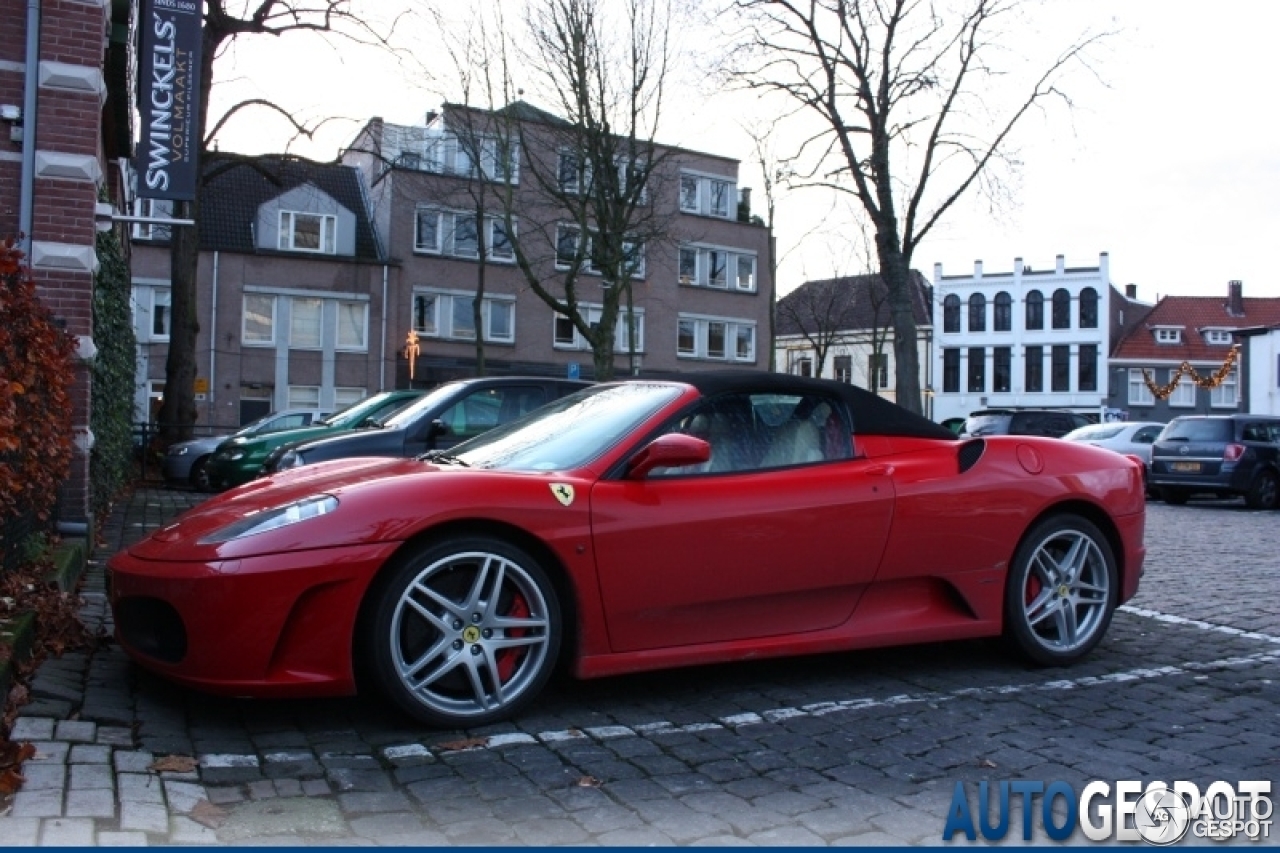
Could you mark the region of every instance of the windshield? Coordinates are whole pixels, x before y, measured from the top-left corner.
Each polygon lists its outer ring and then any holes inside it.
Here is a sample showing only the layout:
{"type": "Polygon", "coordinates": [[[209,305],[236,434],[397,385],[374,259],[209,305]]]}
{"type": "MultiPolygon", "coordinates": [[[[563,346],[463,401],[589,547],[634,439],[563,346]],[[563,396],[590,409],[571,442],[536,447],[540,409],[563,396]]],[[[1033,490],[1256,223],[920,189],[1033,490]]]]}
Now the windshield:
{"type": "Polygon", "coordinates": [[[676,399],[683,391],[682,386],[644,382],[630,382],[623,384],[589,388],[552,403],[506,425],[500,426],[454,448],[451,454],[471,467],[524,471],[551,471],[572,469],[590,462],[615,445],[649,417],[676,399]]]}
{"type": "Polygon", "coordinates": [[[1095,425],[1079,428],[1068,434],[1065,438],[1075,440],[1099,441],[1117,437],[1123,430],[1124,426],[1108,425],[1095,425]]]}
{"type": "Polygon", "coordinates": [[[431,391],[424,396],[413,400],[409,404],[380,415],[373,419],[374,425],[395,428],[403,427],[414,422],[422,412],[449,398],[457,390],[457,385],[452,383],[441,386],[431,391]]]}
{"type": "Polygon", "coordinates": [[[1168,424],[1160,436],[1160,440],[1182,440],[1206,442],[1229,442],[1232,437],[1232,423],[1225,419],[1176,419],[1168,424]]]}
{"type": "Polygon", "coordinates": [[[970,436],[978,436],[990,434],[997,434],[1003,432],[1009,420],[1010,415],[986,415],[970,417],[965,422],[962,432],[970,436]]]}
{"type": "Polygon", "coordinates": [[[330,426],[340,425],[345,426],[352,426],[361,422],[371,413],[381,410],[390,394],[385,393],[379,393],[357,402],[317,422],[317,425],[330,426]]]}

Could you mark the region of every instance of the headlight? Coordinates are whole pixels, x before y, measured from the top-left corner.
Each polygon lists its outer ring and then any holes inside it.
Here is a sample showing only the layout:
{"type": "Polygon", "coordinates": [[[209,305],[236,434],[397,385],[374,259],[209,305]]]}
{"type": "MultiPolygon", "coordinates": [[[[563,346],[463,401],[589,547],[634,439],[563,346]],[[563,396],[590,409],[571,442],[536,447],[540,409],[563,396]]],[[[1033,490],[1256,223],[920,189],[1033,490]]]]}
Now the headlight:
{"type": "Polygon", "coordinates": [[[200,544],[216,544],[255,535],[331,513],[337,508],[338,502],[335,497],[328,495],[317,495],[283,506],[255,512],[199,540],[200,544]]]}
{"type": "Polygon", "coordinates": [[[305,464],[303,459],[295,450],[288,450],[275,462],[275,470],[285,470],[293,468],[300,467],[305,464]]]}

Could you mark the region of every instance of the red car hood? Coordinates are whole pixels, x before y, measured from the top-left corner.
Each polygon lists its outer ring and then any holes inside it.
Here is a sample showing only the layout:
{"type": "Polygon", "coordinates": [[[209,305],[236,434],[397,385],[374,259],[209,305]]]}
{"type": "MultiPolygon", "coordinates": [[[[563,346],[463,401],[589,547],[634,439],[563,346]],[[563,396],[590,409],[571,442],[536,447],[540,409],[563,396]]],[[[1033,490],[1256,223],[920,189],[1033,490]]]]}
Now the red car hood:
{"type": "Polygon", "coordinates": [[[513,474],[435,465],[411,459],[361,458],[326,462],[256,480],[215,497],[185,513],[178,520],[128,549],[131,554],[141,559],[175,561],[227,560],[258,554],[313,548],[336,547],[362,542],[394,541],[407,535],[396,520],[419,522],[432,511],[430,497],[460,475],[489,479],[513,474]],[[201,540],[250,515],[320,495],[329,495],[338,499],[338,509],[330,514],[229,542],[202,545],[201,540]],[[371,530],[370,519],[376,517],[383,522],[371,530]]]}

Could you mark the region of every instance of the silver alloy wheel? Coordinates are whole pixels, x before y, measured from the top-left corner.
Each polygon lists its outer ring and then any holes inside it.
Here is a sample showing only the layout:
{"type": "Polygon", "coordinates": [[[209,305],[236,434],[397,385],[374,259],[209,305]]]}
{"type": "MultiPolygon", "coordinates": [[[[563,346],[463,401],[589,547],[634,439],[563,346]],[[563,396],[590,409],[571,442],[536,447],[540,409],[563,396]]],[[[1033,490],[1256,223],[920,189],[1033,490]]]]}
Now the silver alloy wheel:
{"type": "Polygon", "coordinates": [[[1049,652],[1070,654],[1089,644],[1107,623],[1112,595],[1112,577],[1107,558],[1093,537],[1081,530],[1066,527],[1053,531],[1035,546],[1022,582],[1023,615],[1027,626],[1037,642],[1049,652]]]}
{"type": "Polygon", "coordinates": [[[432,718],[460,723],[500,716],[529,692],[540,687],[558,642],[552,642],[555,621],[539,580],[512,558],[492,551],[470,550],[450,553],[427,566],[405,585],[394,605],[389,628],[390,662],[404,692],[432,718]]]}

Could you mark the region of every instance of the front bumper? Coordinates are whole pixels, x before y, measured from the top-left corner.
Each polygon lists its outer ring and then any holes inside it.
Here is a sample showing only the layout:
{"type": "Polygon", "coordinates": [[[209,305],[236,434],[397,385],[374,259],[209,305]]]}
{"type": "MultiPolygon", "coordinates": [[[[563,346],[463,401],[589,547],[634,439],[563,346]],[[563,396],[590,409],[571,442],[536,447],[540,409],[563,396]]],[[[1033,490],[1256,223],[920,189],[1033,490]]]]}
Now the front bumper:
{"type": "Polygon", "coordinates": [[[360,604],[376,572],[399,543],[378,543],[262,556],[213,564],[144,560],[124,552],[110,560],[110,597],[118,642],[140,664],[180,684],[218,694],[255,697],[346,696],[355,691],[352,645],[360,604]]]}

